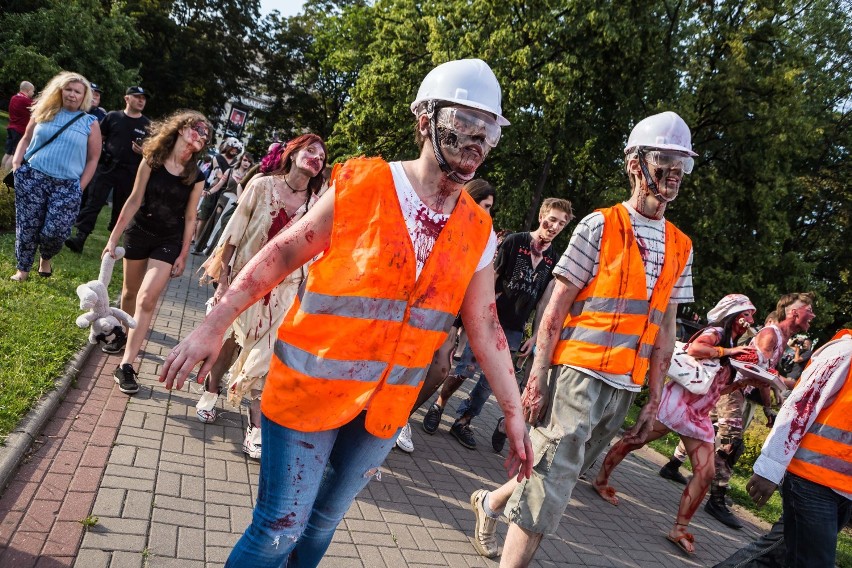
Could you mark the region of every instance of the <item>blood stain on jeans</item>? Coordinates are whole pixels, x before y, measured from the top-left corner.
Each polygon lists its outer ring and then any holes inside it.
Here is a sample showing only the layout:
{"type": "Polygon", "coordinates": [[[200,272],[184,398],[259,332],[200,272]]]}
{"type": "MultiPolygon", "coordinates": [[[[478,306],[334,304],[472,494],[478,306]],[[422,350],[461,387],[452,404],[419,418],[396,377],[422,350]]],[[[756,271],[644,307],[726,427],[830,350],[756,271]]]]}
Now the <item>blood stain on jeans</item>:
{"type": "Polygon", "coordinates": [[[294,517],[296,516],[295,512],[292,512],[287,515],[278,519],[275,521],[270,523],[269,527],[274,530],[280,530],[294,526],[296,522],[294,517]]]}
{"type": "Polygon", "coordinates": [[[316,446],[305,441],[299,441],[298,444],[303,447],[307,449],[312,449],[316,446]]]}

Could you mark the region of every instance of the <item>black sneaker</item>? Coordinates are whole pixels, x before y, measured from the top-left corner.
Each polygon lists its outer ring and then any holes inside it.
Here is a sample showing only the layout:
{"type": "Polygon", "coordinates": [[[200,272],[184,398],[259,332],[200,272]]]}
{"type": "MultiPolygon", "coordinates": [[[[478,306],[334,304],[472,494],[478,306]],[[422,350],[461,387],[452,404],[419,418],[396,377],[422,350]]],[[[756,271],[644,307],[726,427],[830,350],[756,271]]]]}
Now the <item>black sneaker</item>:
{"type": "Polygon", "coordinates": [[[430,407],[423,419],[423,430],[429,434],[433,434],[439,427],[444,408],[434,403],[430,407]]]}
{"type": "Polygon", "coordinates": [[[113,374],[115,381],[119,386],[120,391],[126,394],[133,394],[138,392],[139,386],[136,378],[138,375],[131,364],[125,364],[116,368],[113,374]]]}
{"type": "Polygon", "coordinates": [[[459,442],[460,444],[469,449],[476,449],[476,442],[472,428],[470,424],[464,424],[457,421],[451,427],[450,432],[459,442]]]}
{"type": "Polygon", "coordinates": [[[727,526],[734,529],[741,529],[743,526],[739,520],[728,508],[724,498],[724,492],[720,495],[711,495],[704,508],[706,512],[727,526]]]}
{"type": "Polygon", "coordinates": [[[102,346],[102,352],[109,354],[117,354],[122,352],[125,348],[127,342],[127,338],[126,334],[122,333],[120,334],[116,334],[115,338],[111,341],[102,346]]]}
{"type": "Polygon", "coordinates": [[[495,453],[499,453],[503,450],[507,437],[506,433],[500,431],[500,426],[503,425],[505,430],[505,418],[501,417],[498,422],[492,434],[492,447],[495,453]]]}

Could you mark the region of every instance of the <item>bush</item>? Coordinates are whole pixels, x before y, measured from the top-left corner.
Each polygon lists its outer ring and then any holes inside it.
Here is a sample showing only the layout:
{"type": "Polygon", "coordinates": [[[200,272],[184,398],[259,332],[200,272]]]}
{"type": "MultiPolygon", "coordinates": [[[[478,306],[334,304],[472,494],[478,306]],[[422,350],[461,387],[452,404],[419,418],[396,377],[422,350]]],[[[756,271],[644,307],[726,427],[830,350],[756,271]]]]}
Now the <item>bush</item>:
{"type": "Polygon", "coordinates": [[[0,232],[2,232],[14,230],[15,224],[15,208],[14,191],[0,181],[0,232]]]}

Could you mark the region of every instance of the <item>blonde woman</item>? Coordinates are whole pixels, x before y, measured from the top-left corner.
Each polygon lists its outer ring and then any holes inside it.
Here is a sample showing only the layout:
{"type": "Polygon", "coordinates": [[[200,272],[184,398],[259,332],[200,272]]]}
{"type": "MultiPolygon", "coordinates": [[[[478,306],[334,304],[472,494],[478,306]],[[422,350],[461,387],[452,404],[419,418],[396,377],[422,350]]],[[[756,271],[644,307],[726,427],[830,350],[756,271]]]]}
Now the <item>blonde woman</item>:
{"type": "Polygon", "coordinates": [[[197,165],[213,129],[205,116],[195,111],[180,111],[150,126],[150,135],[143,144],[143,159],[139,166],[131,195],[124,205],[104,251],[114,257],[119,238],[124,234],[125,255],[123,263],[124,273],[121,308],[137,319],[137,327],[130,330],[127,338],[117,338],[118,345],[111,345],[111,352],[119,353],[126,340],[127,346],[120,365],[113,374],[121,392],[132,394],[138,391],[137,373],[133,366],[149,327],[155,307],[170,278],[179,277],[184,270],[194,227],[198,202],[203,188],[203,176],[197,165]]]}
{"type": "Polygon", "coordinates": [[[65,240],[69,237],[79,210],[82,192],[93,176],[101,152],[101,133],[96,117],[85,113],[91,107],[92,95],[90,82],[78,73],[62,72],[50,80],[32,108],[31,118],[12,160],[15,184],[16,224],[16,272],[10,279],[20,282],[26,280],[34,262],[36,250],[40,252],[38,272],[43,277],[51,277],[53,270],[51,260],[61,249],[65,240]]]}

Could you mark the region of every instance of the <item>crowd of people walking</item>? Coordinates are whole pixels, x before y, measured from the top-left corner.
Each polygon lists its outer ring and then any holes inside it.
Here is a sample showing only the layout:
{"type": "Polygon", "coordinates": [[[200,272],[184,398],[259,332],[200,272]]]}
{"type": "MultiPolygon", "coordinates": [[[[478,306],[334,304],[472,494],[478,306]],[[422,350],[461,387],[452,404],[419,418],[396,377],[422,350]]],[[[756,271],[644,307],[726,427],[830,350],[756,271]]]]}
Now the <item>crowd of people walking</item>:
{"type": "Polygon", "coordinates": [[[528,567],[546,535],[556,532],[578,480],[599,463],[591,484],[601,499],[619,505],[611,473],[629,453],[672,431],[682,442],[660,475],[686,485],[668,539],[685,555],[695,554],[695,539],[687,527],[709,490],[706,511],[731,529],[741,526],[724,499],[734,466],[743,450],[743,434],[759,405],[772,428],[747,489],[759,507],[781,485],[785,513],[770,533],[720,565],[833,566],[837,535],[852,515],[852,330],[842,330],[818,351],[804,341],[815,315],[813,293],[784,294],[762,328],[756,331],[757,308],[742,291],[730,291],[707,313],[707,325],[685,340],[674,361],[678,308],[693,301],[693,242],[665,217],[698,157],[686,122],[671,110],[637,120],[622,150],[627,199],[587,214],[577,224],[563,253],[553,243],[575,216],[570,201],[544,198],[535,230],[497,238],[490,215],[500,190],[476,175],[506,126],[501,87],[484,60],[447,61],[428,72],[411,103],[418,156],[409,162],[357,157],[329,168],[325,141],[311,132],[272,146],[258,164],[235,137],[223,141],[215,158],[204,159],[215,135],[212,123],[197,111],[181,111],[153,123],[143,113],[149,94],[138,85],[127,88],[124,110],[107,112],[99,107],[100,88],[75,72],[57,74],[34,100],[34,86],[25,81],[13,99],[5,158],[14,170],[17,269],[11,280],[25,282],[39,252],[38,274],[49,277],[61,246],[80,254],[103,206],[112,198],[109,240],[102,254],[114,257],[120,242],[125,246],[121,308],[137,320],[137,326],[103,346],[105,353],[124,353],[113,377],[122,393],[138,392],[136,364],[158,300],[171,279],[183,274],[190,254],[206,254],[200,282],[215,284],[205,320],[167,356],[159,381],[180,389],[196,368],[204,386],[195,413],[204,424],[216,421],[222,393],[232,406],[248,398],[249,418],[242,451],[260,462],[259,492],[251,522],[225,566],[317,566],[344,515],[394,447],[413,453],[410,416],[429,401],[421,428],[434,435],[452,396],[468,377],[477,379],[449,431],[464,448],[477,449],[473,423],[493,393],[503,413],[491,432],[492,450],[502,452],[507,441],[506,484],[470,495],[475,522],[470,529],[476,551],[506,567],[528,567]],[[702,392],[665,377],[682,356],[709,372],[702,392]],[[741,365],[774,371],[790,350],[789,392],[741,365]],[[611,445],[643,386],[648,394],[634,425],[611,445]],[[510,521],[502,548],[495,531],[501,514],[510,521]],[[689,480],[679,470],[687,457],[694,470],[689,480]]]}

